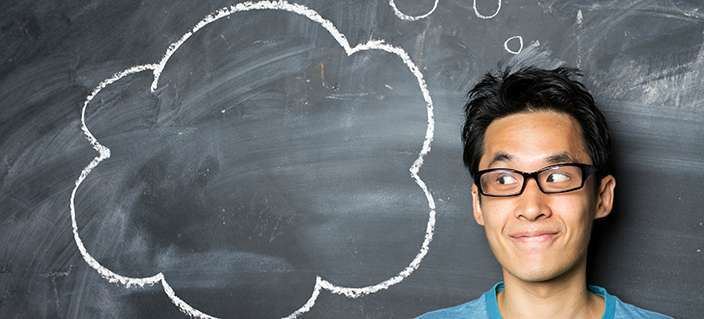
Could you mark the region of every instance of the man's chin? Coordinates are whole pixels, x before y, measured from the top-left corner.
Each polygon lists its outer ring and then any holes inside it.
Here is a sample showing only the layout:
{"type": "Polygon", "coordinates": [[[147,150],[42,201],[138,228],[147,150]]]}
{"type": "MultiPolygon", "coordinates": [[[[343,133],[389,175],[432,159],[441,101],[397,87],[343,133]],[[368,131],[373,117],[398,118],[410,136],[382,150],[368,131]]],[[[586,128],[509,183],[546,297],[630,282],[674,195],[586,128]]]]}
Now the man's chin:
{"type": "Polygon", "coordinates": [[[579,264],[578,262],[571,266],[567,265],[557,265],[554,263],[540,262],[542,263],[517,263],[510,268],[502,267],[503,269],[504,281],[508,275],[523,282],[530,283],[544,283],[552,281],[559,281],[561,278],[568,277],[575,272],[579,264]]]}
{"type": "Polygon", "coordinates": [[[551,268],[540,265],[541,266],[535,266],[530,269],[523,268],[516,270],[508,269],[504,268],[504,281],[507,275],[526,283],[541,283],[548,282],[554,280],[559,277],[563,273],[551,268]]]}
{"type": "Polygon", "coordinates": [[[513,276],[523,282],[530,283],[541,283],[548,282],[558,277],[553,274],[545,273],[530,273],[528,274],[519,274],[519,276],[513,276]]]}

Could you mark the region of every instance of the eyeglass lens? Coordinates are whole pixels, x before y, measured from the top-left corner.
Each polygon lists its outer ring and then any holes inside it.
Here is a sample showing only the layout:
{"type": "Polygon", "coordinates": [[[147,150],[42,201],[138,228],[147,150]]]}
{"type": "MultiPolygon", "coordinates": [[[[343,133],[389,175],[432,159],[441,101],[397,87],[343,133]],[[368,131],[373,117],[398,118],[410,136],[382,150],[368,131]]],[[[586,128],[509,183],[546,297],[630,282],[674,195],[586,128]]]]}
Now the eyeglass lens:
{"type": "MultiPolygon", "coordinates": [[[[541,172],[538,176],[537,179],[541,189],[545,192],[559,192],[580,187],[582,184],[582,171],[580,167],[572,166],[561,166],[541,172]]],[[[481,176],[481,186],[484,193],[490,195],[510,195],[520,193],[524,182],[524,177],[519,173],[508,170],[497,170],[488,172],[481,176]]]]}

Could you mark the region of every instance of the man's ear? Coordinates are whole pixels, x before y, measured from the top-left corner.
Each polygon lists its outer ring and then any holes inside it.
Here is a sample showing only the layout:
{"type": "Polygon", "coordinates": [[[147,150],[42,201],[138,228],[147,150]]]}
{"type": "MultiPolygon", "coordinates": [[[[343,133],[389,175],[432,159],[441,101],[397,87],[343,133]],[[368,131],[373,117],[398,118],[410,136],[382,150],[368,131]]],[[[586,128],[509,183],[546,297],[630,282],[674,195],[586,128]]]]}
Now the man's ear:
{"type": "Polygon", "coordinates": [[[482,214],[480,201],[479,199],[480,193],[479,195],[477,185],[473,183],[471,188],[472,202],[473,212],[473,216],[476,222],[480,225],[484,226],[483,214],[482,214]]]}
{"type": "Polygon", "coordinates": [[[614,194],[616,183],[615,177],[611,175],[602,178],[596,200],[596,210],[594,219],[597,219],[605,217],[609,215],[611,211],[613,206],[614,194]]]}

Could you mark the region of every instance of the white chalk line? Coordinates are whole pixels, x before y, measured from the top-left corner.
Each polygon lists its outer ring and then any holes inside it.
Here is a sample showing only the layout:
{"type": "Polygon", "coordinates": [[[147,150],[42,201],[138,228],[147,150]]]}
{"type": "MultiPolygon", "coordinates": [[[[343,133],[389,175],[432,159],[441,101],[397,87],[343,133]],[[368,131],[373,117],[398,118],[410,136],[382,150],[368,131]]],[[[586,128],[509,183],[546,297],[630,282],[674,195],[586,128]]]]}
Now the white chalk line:
{"type": "Polygon", "coordinates": [[[81,130],[98,154],[82,171],[71,194],[70,206],[74,239],[84,260],[102,276],[112,283],[118,283],[128,287],[150,285],[160,282],[169,299],[185,314],[198,318],[215,318],[192,307],[176,295],[162,273],[147,277],[138,278],[119,275],[103,266],[88,253],[78,233],[75,209],[75,195],[78,188],[92,170],[103,160],[110,157],[110,150],[98,142],[85,124],[85,114],[88,104],[102,89],[128,75],[152,69],[154,79],[150,90],[155,91],[163,68],[176,50],[197,31],[212,22],[235,13],[256,10],[279,10],[291,12],[303,16],[325,28],[343,48],[348,56],[358,52],[369,50],[380,50],[397,55],[416,78],[423,97],[426,103],[427,125],[423,144],[418,156],[409,169],[412,177],[424,193],[430,210],[424,238],[419,251],[408,266],[396,275],[374,285],[355,288],[338,286],[318,276],[311,296],[306,303],[285,318],[296,318],[313,307],[321,289],[326,289],[332,293],[354,298],[386,289],[400,282],[418,269],[422,260],[428,253],[434,232],[436,215],[435,202],[425,183],[418,174],[426,156],[430,151],[434,133],[434,119],[432,99],[422,74],[403,49],[385,43],[381,40],[375,40],[351,47],[346,38],[329,20],[325,19],[315,11],[302,5],[289,3],[285,1],[261,1],[257,2],[244,2],[217,10],[205,17],[177,41],[171,44],[158,64],[149,64],[134,66],[117,73],[100,83],[86,99],[82,107],[81,130]]]}
{"type": "MultiPolygon", "coordinates": [[[[415,16],[411,16],[406,14],[399,10],[396,5],[394,0],[389,0],[389,4],[393,10],[394,14],[400,19],[408,21],[415,21],[426,18],[432,14],[436,9],[438,5],[439,0],[435,0],[432,8],[426,13],[421,15],[415,16]]],[[[492,15],[486,16],[480,13],[477,7],[477,0],[473,0],[473,9],[476,16],[482,19],[491,19],[498,15],[501,8],[501,0],[498,0],[497,10],[492,15]]]]}
{"type": "Polygon", "coordinates": [[[522,36],[518,35],[520,36],[515,36],[509,37],[506,41],[505,39],[504,46],[505,50],[510,53],[515,55],[520,53],[523,49],[523,47],[524,45],[522,36]],[[509,42],[515,39],[519,40],[519,49],[517,50],[513,50],[508,47],[509,42]]]}
{"type": "Polygon", "coordinates": [[[155,70],[159,65],[151,64],[147,64],[132,67],[117,73],[111,77],[101,82],[91,93],[84,102],[81,113],[81,129],[88,140],[98,154],[82,171],[76,182],[71,194],[70,205],[72,228],[74,239],[85,262],[111,283],[118,283],[127,287],[138,286],[153,285],[160,282],[169,299],[183,312],[198,318],[214,318],[192,307],[177,296],[166,280],[162,272],[148,277],[129,277],[118,274],[100,264],[93,256],[88,253],[78,232],[75,207],[75,196],[79,187],[91,171],[102,161],[111,156],[110,149],[100,144],[88,128],[85,122],[86,111],[87,107],[91,101],[101,90],[128,75],[148,70],[155,70]]]}
{"type": "Polygon", "coordinates": [[[498,15],[499,11],[501,10],[502,2],[501,0],[498,0],[498,3],[496,11],[492,15],[488,16],[482,15],[477,8],[477,0],[473,0],[473,8],[476,16],[482,19],[491,19],[498,15]]]}
{"type": "Polygon", "coordinates": [[[400,19],[408,21],[414,21],[418,20],[423,19],[431,15],[436,9],[438,5],[439,0],[435,0],[432,9],[430,9],[427,13],[420,15],[416,16],[412,16],[404,14],[403,12],[398,9],[394,1],[395,0],[389,0],[389,4],[393,10],[395,15],[400,19]]]}

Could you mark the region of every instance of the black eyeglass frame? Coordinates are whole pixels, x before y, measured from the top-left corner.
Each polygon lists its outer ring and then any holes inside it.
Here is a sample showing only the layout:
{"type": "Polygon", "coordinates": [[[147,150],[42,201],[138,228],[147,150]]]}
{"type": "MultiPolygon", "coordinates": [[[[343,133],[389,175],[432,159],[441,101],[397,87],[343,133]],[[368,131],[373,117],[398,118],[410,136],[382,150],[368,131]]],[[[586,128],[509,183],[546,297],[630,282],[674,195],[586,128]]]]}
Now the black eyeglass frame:
{"type": "Polygon", "coordinates": [[[526,187],[528,180],[532,178],[535,179],[537,185],[541,192],[545,194],[553,194],[569,192],[583,188],[586,182],[590,176],[599,171],[596,167],[592,165],[580,163],[562,163],[548,166],[536,171],[528,173],[513,169],[507,168],[494,168],[478,171],[473,178],[474,182],[478,189],[480,194],[491,197],[514,197],[522,194],[526,187]],[[580,186],[569,189],[558,191],[544,191],[538,179],[538,175],[543,172],[564,166],[569,166],[580,167],[582,174],[582,180],[580,186]],[[481,177],[485,174],[494,171],[499,171],[497,170],[509,171],[517,173],[523,176],[523,183],[519,192],[515,194],[503,195],[493,195],[484,193],[484,191],[481,185],[481,177]]]}

